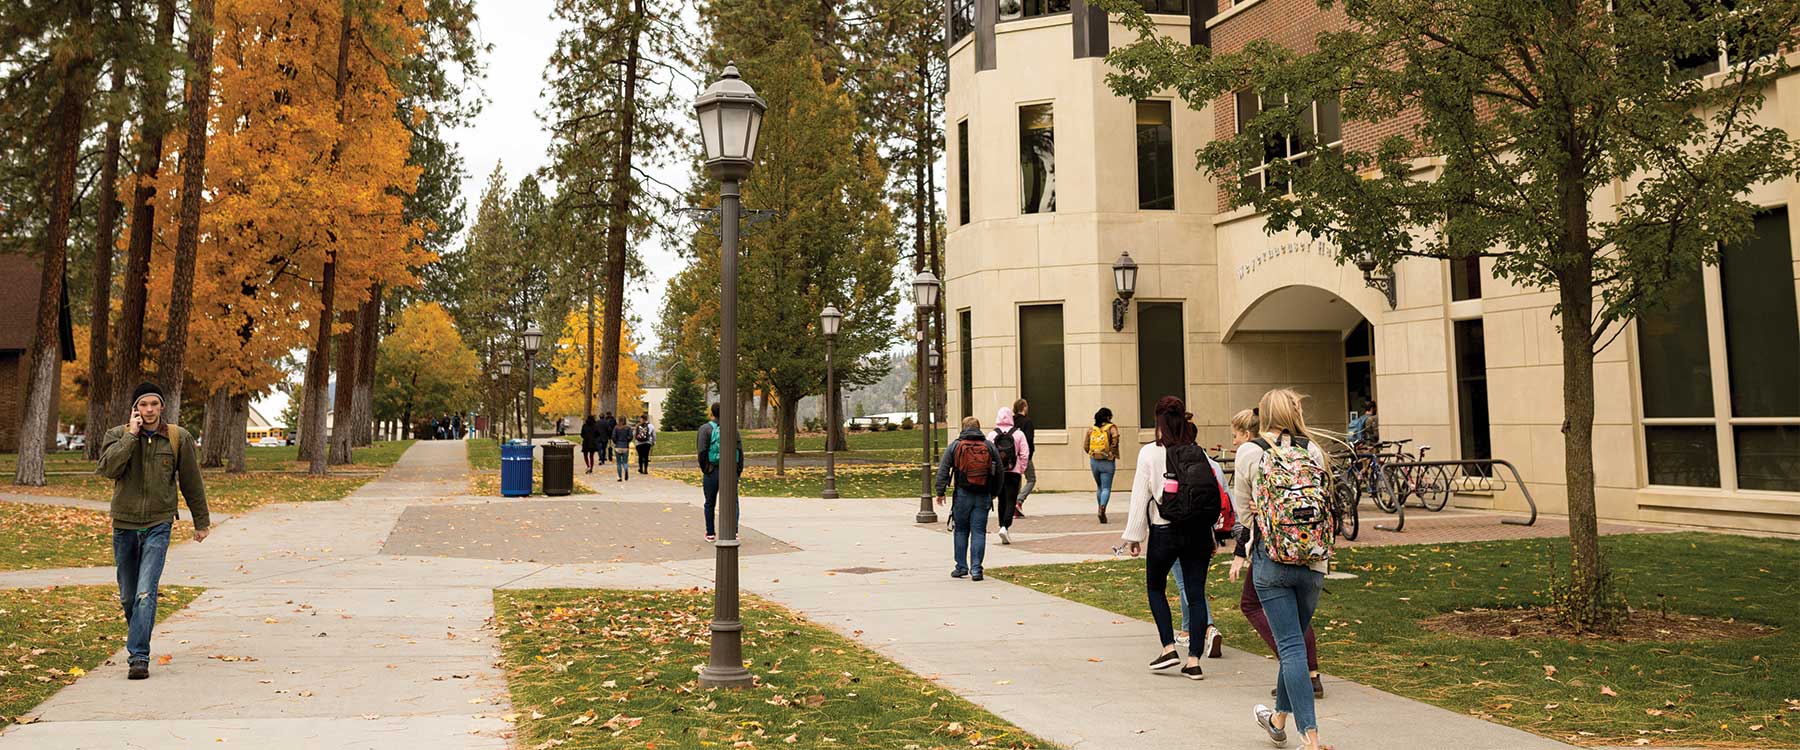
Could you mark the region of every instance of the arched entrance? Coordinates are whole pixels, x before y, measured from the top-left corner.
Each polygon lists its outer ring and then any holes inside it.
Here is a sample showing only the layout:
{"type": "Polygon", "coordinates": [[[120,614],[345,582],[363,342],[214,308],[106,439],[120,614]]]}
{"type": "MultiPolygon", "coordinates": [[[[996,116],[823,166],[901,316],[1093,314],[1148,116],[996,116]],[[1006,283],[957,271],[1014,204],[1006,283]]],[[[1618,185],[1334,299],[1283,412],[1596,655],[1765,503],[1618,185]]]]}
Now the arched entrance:
{"type": "Polygon", "coordinates": [[[1223,342],[1234,364],[1232,401],[1247,404],[1268,387],[1294,387],[1309,396],[1308,419],[1319,426],[1338,431],[1345,430],[1352,415],[1377,397],[1375,328],[1363,311],[1331,291],[1311,285],[1288,285],[1267,292],[1246,307],[1228,328],[1223,342]]]}

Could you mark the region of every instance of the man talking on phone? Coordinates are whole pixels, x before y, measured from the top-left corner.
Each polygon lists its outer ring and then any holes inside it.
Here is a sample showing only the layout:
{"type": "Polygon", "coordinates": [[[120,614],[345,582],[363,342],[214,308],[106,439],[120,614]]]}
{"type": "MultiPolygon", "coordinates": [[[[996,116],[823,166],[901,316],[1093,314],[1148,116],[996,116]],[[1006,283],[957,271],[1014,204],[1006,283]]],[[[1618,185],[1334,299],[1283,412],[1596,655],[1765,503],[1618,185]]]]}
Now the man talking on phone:
{"type": "Polygon", "coordinates": [[[193,436],[183,428],[162,421],[162,390],[154,383],[143,383],[134,390],[128,424],[109,429],[102,440],[98,473],[115,482],[110,512],[113,524],[113,548],[120,599],[127,625],[128,679],[147,679],[151,636],[156,614],[158,587],[170,541],[172,523],[179,515],[177,491],[185,498],[192,517],[195,542],[202,542],[208,537],[210,522],[193,436]]]}

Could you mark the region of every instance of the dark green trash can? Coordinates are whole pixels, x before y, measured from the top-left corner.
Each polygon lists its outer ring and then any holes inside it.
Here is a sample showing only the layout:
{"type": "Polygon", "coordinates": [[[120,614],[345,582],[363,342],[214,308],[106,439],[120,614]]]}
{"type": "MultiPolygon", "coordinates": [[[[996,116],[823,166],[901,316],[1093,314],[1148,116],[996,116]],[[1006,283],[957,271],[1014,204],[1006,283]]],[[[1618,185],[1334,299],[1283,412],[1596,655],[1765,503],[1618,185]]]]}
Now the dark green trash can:
{"type": "Polygon", "coordinates": [[[550,496],[566,496],[572,493],[574,460],[573,456],[573,443],[560,440],[546,441],[542,446],[543,473],[542,484],[543,494],[550,496]]]}

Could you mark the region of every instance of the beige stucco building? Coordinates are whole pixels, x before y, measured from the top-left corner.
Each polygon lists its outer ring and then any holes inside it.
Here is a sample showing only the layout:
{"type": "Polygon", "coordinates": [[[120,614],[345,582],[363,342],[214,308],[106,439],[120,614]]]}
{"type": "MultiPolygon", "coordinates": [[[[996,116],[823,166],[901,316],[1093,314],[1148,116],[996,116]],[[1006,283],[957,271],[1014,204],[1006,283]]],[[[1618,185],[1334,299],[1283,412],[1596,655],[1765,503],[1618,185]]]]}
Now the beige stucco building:
{"type": "MultiPolygon", "coordinates": [[[[1545,513],[1564,510],[1560,341],[1550,312],[1557,296],[1494,279],[1490,265],[1414,259],[1396,266],[1393,304],[1323,242],[1266,232],[1259,214],[1224,208],[1216,184],[1193,166],[1193,152],[1215,134],[1232,132],[1238,108],[1256,105],[1226,97],[1196,112],[1171,93],[1139,103],[1114,95],[1105,82],[1107,48],[1130,33],[1081,0],[957,0],[950,4],[950,80],[946,96],[949,225],[946,260],[949,417],[973,414],[990,426],[997,409],[1022,395],[1033,401],[1041,488],[1077,490],[1093,487],[1082,442],[1095,409],[1109,406],[1129,445],[1113,488],[1128,492],[1134,447],[1151,439],[1143,407],[1167,391],[1186,398],[1206,446],[1228,442],[1227,421],[1271,386],[1291,386],[1309,394],[1308,421],[1340,431],[1365,398],[1379,401],[1382,437],[1431,445],[1431,458],[1494,457],[1515,463],[1545,513]],[[1113,264],[1126,251],[1141,269],[1121,329],[1115,331],[1113,264]]],[[[1755,241],[1726,253],[1723,265],[1697,270],[1697,283],[1669,313],[1635,323],[1597,357],[1595,447],[1599,510],[1602,518],[1800,532],[1800,259],[1789,240],[1795,184],[1761,186],[1752,199],[1766,208],[1755,241]]],[[[1321,21],[1313,0],[1241,0],[1220,12],[1211,0],[1143,0],[1170,37],[1225,48],[1255,36],[1311,35],[1321,21]]],[[[1773,86],[1763,118],[1800,130],[1800,77],[1773,86]]],[[[1523,510],[1523,496],[1512,489],[1456,496],[1458,505],[1523,510]]],[[[1342,130],[1334,108],[1313,112],[1320,134],[1342,130]]],[[[1350,127],[1336,136],[1354,144],[1363,136],[1350,127]]]]}

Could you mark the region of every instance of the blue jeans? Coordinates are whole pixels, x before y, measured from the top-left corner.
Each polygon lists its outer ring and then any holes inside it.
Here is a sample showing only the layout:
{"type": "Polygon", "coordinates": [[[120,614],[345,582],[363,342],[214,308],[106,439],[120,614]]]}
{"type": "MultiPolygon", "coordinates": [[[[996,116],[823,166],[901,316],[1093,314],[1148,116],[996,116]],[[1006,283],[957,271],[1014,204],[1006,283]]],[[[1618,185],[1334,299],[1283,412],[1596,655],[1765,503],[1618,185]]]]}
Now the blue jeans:
{"type": "Polygon", "coordinates": [[[621,480],[628,480],[629,476],[629,449],[615,449],[616,466],[618,475],[621,480]]]}
{"type": "MultiPolygon", "coordinates": [[[[1179,601],[1182,612],[1182,623],[1181,630],[1193,634],[1194,632],[1191,626],[1191,608],[1190,599],[1182,571],[1182,566],[1176,565],[1172,569],[1176,585],[1178,589],[1179,601]]],[[[1206,623],[1209,627],[1214,625],[1214,619],[1210,609],[1209,597],[1202,596],[1202,607],[1206,617],[1206,623]]]]}
{"type": "Polygon", "coordinates": [[[953,536],[955,572],[982,575],[986,543],[985,538],[989,514],[993,508],[992,498],[987,495],[967,491],[957,488],[952,501],[951,518],[954,524],[953,536]]]}
{"type": "Polygon", "coordinates": [[[1260,543],[1251,549],[1251,570],[1255,588],[1276,643],[1280,661],[1275,710],[1293,714],[1295,728],[1301,733],[1317,729],[1314,700],[1308,669],[1304,632],[1310,624],[1321,593],[1323,574],[1304,566],[1277,563],[1270,560],[1260,543]]]}
{"type": "Polygon", "coordinates": [[[1110,499],[1111,489],[1116,469],[1116,461],[1103,459],[1090,458],[1090,468],[1094,478],[1097,489],[1097,504],[1102,508],[1106,507],[1110,499]]]}
{"type": "Polygon", "coordinates": [[[113,548],[121,604],[127,623],[127,650],[129,663],[148,663],[150,655],[150,642],[157,611],[158,587],[170,541],[171,523],[167,522],[142,530],[114,529],[113,548]]]}

